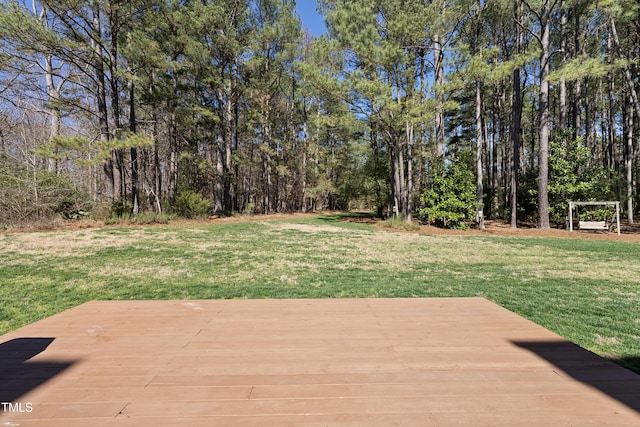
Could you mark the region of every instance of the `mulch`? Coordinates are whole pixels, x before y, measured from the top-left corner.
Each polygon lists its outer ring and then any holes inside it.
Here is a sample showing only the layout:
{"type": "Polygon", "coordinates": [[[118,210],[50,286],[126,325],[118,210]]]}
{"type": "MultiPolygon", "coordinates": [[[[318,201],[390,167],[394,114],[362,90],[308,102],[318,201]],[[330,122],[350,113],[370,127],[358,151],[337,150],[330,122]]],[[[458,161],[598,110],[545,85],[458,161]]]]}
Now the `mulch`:
{"type": "MultiPolygon", "coordinates": [[[[428,225],[421,225],[419,230],[411,231],[385,228],[380,225],[381,220],[370,216],[363,215],[344,217],[343,221],[371,224],[382,230],[397,232],[404,232],[443,236],[481,236],[485,235],[496,236],[560,238],[622,241],[640,243],[640,224],[628,225],[623,222],[621,228],[621,237],[617,233],[598,231],[577,231],[571,232],[561,228],[539,229],[533,224],[519,224],[518,228],[512,228],[509,223],[498,220],[491,220],[485,221],[485,230],[479,230],[475,224],[468,230],[456,230],[444,229],[428,225]]],[[[231,223],[253,221],[286,220],[316,216],[320,214],[336,214],[340,212],[328,212],[270,214],[266,215],[239,215],[227,217],[219,216],[211,216],[207,218],[188,220],[171,220],[170,225],[177,226],[194,226],[221,223],[231,223]]],[[[100,221],[87,219],[81,219],[51,224],[29,224],[3,231],[6,232],[29,232],[86,229],[129,226],[125,224],[107,225],[100,221]]],[[[166,226],[166,224],[150,224],[146,225],[129,225],[138,227],[161,226],[166,226]]]]}

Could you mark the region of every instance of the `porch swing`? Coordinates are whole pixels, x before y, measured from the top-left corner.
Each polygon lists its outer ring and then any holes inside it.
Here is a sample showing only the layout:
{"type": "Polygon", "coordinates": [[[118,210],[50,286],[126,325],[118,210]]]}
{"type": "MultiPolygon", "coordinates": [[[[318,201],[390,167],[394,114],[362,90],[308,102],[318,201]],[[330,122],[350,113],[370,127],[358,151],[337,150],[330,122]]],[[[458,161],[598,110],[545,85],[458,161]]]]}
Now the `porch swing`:
{"type": "Polygon", "coordinates": [[[576,209],[578,230],[609,231],[617,230],[617,234],[621,235],[620,226],[620,204],[619,200],[614,202],[569,202],[569,226],[570,232],[573,232],[574,226],[574,214],[573,216],[574,207],[583,206],[615,206],[615,213],[605,220],[584,220],[580,218],[580,211],[576,209]]]}

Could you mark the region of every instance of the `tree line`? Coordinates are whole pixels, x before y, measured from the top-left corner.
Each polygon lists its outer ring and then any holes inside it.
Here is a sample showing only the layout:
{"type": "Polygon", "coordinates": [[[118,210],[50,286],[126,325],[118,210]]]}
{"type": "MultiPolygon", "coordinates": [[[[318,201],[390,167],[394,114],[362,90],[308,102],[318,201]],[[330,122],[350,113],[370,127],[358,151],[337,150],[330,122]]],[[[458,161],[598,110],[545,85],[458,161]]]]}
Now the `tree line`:
{"type": "Polygon", "coordinates": [[[77,213],[88,202],[110,204],[112,212],[265,213],[330,209],[375,209],[380,215],[394,214],[410,221],[417,213],[424,221],[453,226],[483,216],[509,220],[514,227],[523,221],[535,221],[541,229],[565,220],[567,200],[622,199],[630,223],[636,211],[640,124],[637,60],[640,48],[640,7],[635,1],[547,0],[320,0],[317,7],[326,20],[327,34],[317,38],[304,31],[293,0],[122,1],[118,0],[13,0],[0,3],[0,214],[5,222],[54,212],[77,213]]]}

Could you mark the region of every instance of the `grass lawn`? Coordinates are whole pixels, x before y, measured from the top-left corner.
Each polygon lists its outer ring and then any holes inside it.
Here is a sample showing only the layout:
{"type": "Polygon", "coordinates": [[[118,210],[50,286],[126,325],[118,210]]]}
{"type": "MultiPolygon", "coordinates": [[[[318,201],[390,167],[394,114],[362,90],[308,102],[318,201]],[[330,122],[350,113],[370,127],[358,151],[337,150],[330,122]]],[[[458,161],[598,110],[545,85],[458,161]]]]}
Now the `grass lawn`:
{"type": "Polygon", "coordinates": [[[636,243],[579,239],[481,236],[436,236],[380,231],[370,225],[342,221],[339,214],[282,220],[153,227],[110,228],[36,233],[0,234],[0,334],[90,300],[99,299],[175,299],[404,297],[483,296],[551,330],[584,347],[640,372],[640,246],[636,243]]]}

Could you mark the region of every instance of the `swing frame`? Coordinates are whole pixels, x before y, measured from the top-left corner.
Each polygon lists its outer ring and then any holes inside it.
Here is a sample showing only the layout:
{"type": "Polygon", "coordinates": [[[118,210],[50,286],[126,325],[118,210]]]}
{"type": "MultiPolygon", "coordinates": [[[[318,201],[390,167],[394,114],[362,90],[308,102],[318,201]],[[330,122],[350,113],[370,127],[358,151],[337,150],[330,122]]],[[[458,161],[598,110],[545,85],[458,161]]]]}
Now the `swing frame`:
{"type": "MultiPolygon", "coordinates": [[[[615,213],[616,220],[617,234],[621,236],[620,223],[620,201],[586,202],[575,202],[569,201],[569,226],[570,232],[573,232],[573,208],[577,206],[615,206],[616,210],[616,215],[615,213]]],[[[578,228],[582,230],[604,230],[608,231],[611,225],[606,221],[578,221],[578,228]]],[[[578,218],[579,220],[579,213],[578,218]]]]}

